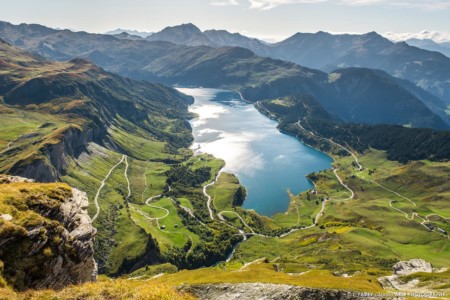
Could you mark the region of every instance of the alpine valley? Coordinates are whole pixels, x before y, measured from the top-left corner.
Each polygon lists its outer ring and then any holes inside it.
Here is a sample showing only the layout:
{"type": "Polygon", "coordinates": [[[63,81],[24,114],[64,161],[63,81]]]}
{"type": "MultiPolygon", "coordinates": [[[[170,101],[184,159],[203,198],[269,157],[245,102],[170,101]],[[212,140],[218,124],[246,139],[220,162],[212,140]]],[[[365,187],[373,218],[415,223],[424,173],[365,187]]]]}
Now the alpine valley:
{"type": "Polygon", "coordinates": [[[202,31],[191,23],[167,28],[155,33],[120,30],[102,34],[53,29],[41,25],[0,22],[0,299],[362,299],[389,299],[403,292],[403,298],[450,297],[450,59],[442,46],[423,41],[393,42],[374,32],[363,34],[298,33],[285,40],[274,44],[223,30],[202,31]]]}

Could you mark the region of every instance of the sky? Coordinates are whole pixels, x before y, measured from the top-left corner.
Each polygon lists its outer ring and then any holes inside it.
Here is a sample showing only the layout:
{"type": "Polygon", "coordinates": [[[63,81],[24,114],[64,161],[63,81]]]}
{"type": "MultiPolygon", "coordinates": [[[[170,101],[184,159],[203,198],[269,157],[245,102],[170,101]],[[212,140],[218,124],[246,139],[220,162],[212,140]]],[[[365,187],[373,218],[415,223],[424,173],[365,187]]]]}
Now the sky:
{"type": "Polygon", "coordinates": [[[380,33],[391,33],[391,38],[396,39],[396,34],[417,33],[426,30],[437,39],[450,40],[450,0],[333,0],[121,0],[0,0],[0,19],[14,24],[25,23],[37,23],[51,27],[101,33],[119,28],[156,32],[166,27],[186,23],[193,23],[203,30],[212,29],[223,29],[271,41],[284,39],[297,32],[315,32],[319,31],[361,33],[376,31],[380,33]]]}

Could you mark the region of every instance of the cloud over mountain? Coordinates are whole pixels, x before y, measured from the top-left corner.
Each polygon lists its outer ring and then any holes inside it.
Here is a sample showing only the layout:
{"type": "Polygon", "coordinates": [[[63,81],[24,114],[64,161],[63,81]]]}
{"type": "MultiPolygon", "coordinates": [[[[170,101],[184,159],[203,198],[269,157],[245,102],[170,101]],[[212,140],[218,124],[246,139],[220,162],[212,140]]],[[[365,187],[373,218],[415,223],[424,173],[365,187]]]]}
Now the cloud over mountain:
{"type": "Polygon", "coordinates": [[[328,3],[353,6],[365,6],[374,5],[391,6],[415,8],[416,9],[431,10],[450,9],[450,2],[443,0],[436,0],[420,1],[420,2],[413,0],[397,0],[393,1],[383,0],[340,0],[336,1],[326,0],[250,0],[246,1],[240,0],[215,0],[210,3],[213,5],[225,6],[226,5],[246,5],[249,1],[250,8],[260,10],[268,10],[280,6],[290,4],[315,4],[328,3]]]}

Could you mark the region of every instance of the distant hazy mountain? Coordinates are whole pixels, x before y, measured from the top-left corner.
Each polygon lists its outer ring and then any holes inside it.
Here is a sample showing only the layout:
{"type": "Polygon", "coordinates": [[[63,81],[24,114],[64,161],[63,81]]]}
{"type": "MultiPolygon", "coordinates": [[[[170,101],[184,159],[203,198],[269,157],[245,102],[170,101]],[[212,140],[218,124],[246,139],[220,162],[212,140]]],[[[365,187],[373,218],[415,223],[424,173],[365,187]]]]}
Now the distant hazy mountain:
{"type": "Polygon", "coordinates": [[[133,30],[130,30],[118,28],[118,29],[106,32],[105,34],[114,35],[116,35],[124,33],[124,32],[130,35],[135,36],[139,36],[143,38],[145,38],[153,34],[153,32],[149,32],[133,30]]]}
{"type": "Polygon", "coordinates": [[[217,46],[236,46],[245,48],[249,49],[259,55],[266,56],[271,56],[271,48],[268,44],[261,41],[255,38],[250,38],[242,35],[238,33],[231,33],[225,30],[207,30],[202,33],[213,43],[217,46]]]}
{"type": "Polygon", "coordinates": [[[28,50],[50,59],[66,60],[76,57],[87,58],[108,70],[135,79],[142,79],[174,85],[184,85],[236,89],[240,90],[246,99],[254,101],[288,95],[300,94],[313,96],[334,116],[345,121],[369,123],[409,124],[416,127],[430,127],[438,129],[449,128],[431,109],[435,97],[428,97],[426,92],[419,93],[408,88],[396,79],[385,73],[367,69],[358,69],[340,70],[330,74],[317,70],[306,68],[290,62],[258,56],[249,50],[241,47],[226,47],[216,48],[204,46],[188,46],[159,41],[133,40],[123,40],[107,35],[100,35],[65,31],[47,30],[41,27],[21,25],[17,26],[6,23],[0,23],[0,35],[28,50]]]}
{"type": "Polygon", "coordinates": [[[440,100],[425,92],[421,93],[421,89],[406,81],[401,81],[393,77],[382,71],[362,68],[348,68],[335,71],[329,75],[331,87],[340,100],[340,103],[334,102],[328,107],[329,111],[338,111],[340,115],[346,122],[375,124],[380,123],[392,123],[392,120],[397,119],[398,124],[409,124],[415,127],[435,127],[441,120],[436,116],[429,113],[430,109],[425,106],[432,106],[431,102],[436,101],[442,105],[438,108],[445,117],[444,108],[440,100]],[[417,126],[417,119],[423,125],[417,126]]]}
{"type": "Polygon", "coordinates": [[[383,70],[396,77],[409,80],[444,100],[450,105],[450,59],[441,53],[433,52],[417,48],[404,43],[394,43],[374,32],[362,35],[351,35],[347,34],[337,35],[321,32],[314,34],[305,34],[299,33],[279,43],[272,45],[272,56],[297,63],[309,67],[316,68],[326,71],[344,67],[365,67],[383,70]]]}
{"type": "Polygon", "coordinates": [[[123,33],[111,35],[119,39],[136,40],[140,40],[144,39],[140,36],[136,35],[131,35],[125,32],[121,32],[123,33]]]}
{"type": "Polygon", "coordinates": [[[152,41],[164,41],[182,45],[195,46],[201,45],[214,46],[214,44],[201,32],[199,28],[194,25],[190,23],[188,24],[184,24],[177,26],[164,28],[162,31],[155,33],[148,37],[147,36],[147,40],[152,41]]]}
{"type": "Polygon", "coordinates": [[[210,30],[203,32],[192,24],[185,24],[180,26],[168,27],[146,39],[154,41],[159,40],[185,45],[203,45],[215,47],[228,46],[237,46],[247,48],[259,55],[285,60],[304,66],[329,72],[337,68],[352,67],[363,67],[381,69],[396,77],[409,80],[442,99],[450,105],[450,58],[433,51],[446,53],[450,50],[445,50],[445,45],[439,49],[428,47],[424,45],[416,45],[432,51],[418,49],[405,43],[395,43],[374,32],[363,34],[342,34],[334,35],[326,32],[308,33],[298,33],[283,41],[273,44],[264,43],[256,39],[249,38],[236,33],[232,34],[224,30],[210,30]]]}
{"type": "Polygon", "coordinates": [[[424,40],[418,39],[409,39],[405,42],[409,45],[421,48],[427,50],[440,52],[448,57],[450,57],[450,42],[440,43],[438,43],[430,39],[422,39],[424,40]]]}
{"type": "Polygon", "coordinates": [[[319,32],[315,33],[298,33],[285,40],[272,45],[272,55],[278,58],[294,62],[306,66],[329,71],[338,67],[346,67],[356,65],[363,66],[369,62],[371,57],[382,51],[392,44],[390,41],[373,32],[362,35],[352,35],[348,34],[334,35],[324,32],[319,32]],[[350,61],[343,63],[339,60],[344,57],[350,58],[350,56],[355,56],[355,61],[350,61]],[[361,62],[356,62],[357,58],[368,60],[361,62]]]}
{"type": "Polygon", "coordinates": [[[397,42],[405,41],[411,39],[416,39],[423,40],[428,39],[433,41],[437,43],[443,43],[450,42],[450,32],[442,31],[434,31],[424,30],[420,32],[410,33],[400,33],[386,32],[382,34],[385,37],[392,41],[397,42]]]}

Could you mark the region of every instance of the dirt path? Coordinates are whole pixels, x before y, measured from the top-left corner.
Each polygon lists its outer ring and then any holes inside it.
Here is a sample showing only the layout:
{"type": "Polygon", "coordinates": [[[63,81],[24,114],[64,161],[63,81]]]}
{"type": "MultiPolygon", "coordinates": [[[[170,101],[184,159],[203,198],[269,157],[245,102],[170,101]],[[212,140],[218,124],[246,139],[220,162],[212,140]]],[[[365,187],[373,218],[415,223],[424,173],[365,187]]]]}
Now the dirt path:
{"type": "Polygon", "coordinates": [[[102,189],[105,185],[107,180],[111,174],[113,170],[121,164],[122,164],[126,157],[127,156],[123,155],[120,161],[115,165],[111,168],[105,177],[102,181],[100,186],[99,189],[98,189],[94,199],[94,203],[96,207],[97,210],[91,221],[93,223],[98,216],[100,212],[100,206],[98,202],[98,198],[102,189]]]}
{"type": "Polygon", "coordinates": [[[266,111],[270,119],[276,119],[276,116],[274,115],[262,105],[261,105],[260,101],[258,101],[255,103],[255,107],[256,106],[265,111],[266,111]]]}
{"type": "Polygon", "coordinates": [[[8,151],[11,147],[12,143],[16,140],[13,140],[11,141],[7,144],[6,149],[5,147],[2,151],[2,153],[8,151]]]}
{"type": "Polygon", "coordinates": [[[208,188],[216,183],[219,177],[222,172],[222,168],[217,174],[214,180],[208,184],[204,186],[203,187],[203,193],[207,198],[207,207],[211,220],[214,220],[214,216],[213,212],[211,208],[212,197],[207,193],[207,190],[208,188]]]}
{"type": "Polygon", "coordinates": [[[251,262],[246,263],[238,270],[234,272],[240,272],[244,271],[247,267],[253,264],[257,264],[256,263],[264,261],[266,258],[264,257],[262,258],[260,258],[255,260],[251,262]]]}
{"type": "MultiPolygon", "coordinates": [[[[421,220],[420,224],[428,230],[431,230],[424,224],[429,221],[430,223],[429,216],[435,215],[448,221],[450,218],[445,218],[437,214],[429,214],[424,218],[420,216],[417,212],[412,212],[411,216],[406,212],[400,209],[393,206],[392,204],[394,200],[389,200],[389,207],[405,215],[406,219],[411,221],[415,219],[415,218],[421,220]]],[[[353,156],[355,162],[358,166],[358,171],[362,171],[363,168],[355,154],[345,147],[329,139],[318,136],[311,131],[307,130],[301,126],[300,121],[298,121],[297,124],[301,129],[307,131],[314,136],[320,138],[327,140],[332,143],[343,149],[353,156]]],[[[389,192],[394,194],[399,197],[408,201],[415,207],[417,206],[416,202],[409,198],[400,194],[397,192],[382,185],[375,181],[366,179],[358,177],[370,183],[372,183],[389,192]]],[[[337,169],[334,169],[333,171],[340,183],[344,187],[351,192],[351,197],[344,200],[349,200],[354,198],[354,192],[345,184],[337,173],[337,169]]],[[[320,213],[316,217],[316,221],[320,213]]]]}
{"type": "MultiPolygon", "coordinates": [[[[161,232],[169,234],[182,234],[188,238],[191,242],[191,248],[187,251],[186,255],[192,251],[194,244],[192,237],[190,235],[183,232],[175,232],[164,230],[162,230],[159,221],[160,220],[170,215],[170,211],[165,208],[158,206],[149,204],[155,199],[161,198],[163,194],[160,194],[147,198],[144,204],[152,208],[159,209],[165,211],[166,215],[156,218],[150,217],[149,215],[142,211],[134,207],[133,207],[138,213],[142,215],[147,219],[151,221],[156,221],[157,229],[161,232]]],[[[146,175],[148,170],[149,162],[147,160],[147,165],[145,170],[144,175],[145,188],[141,196],[142,200],[144,197],[144,195],[148,188],[147,176],[146,175]]],[[[170,200],[176,204],[177,204],[174,199],[169,197],[170,200]]],[[[185,208],[185,207],[180,205],[180,207],[185,208]]],[[[192,216],[195,217],[191,211],[192,216]]],[[[169,185],[169,191],[171,189],[169,185]]],[[[200,223],[204,225],[201,221],[200,223]]]]}
{"type": "Polygon", "coordinates": [[[32,125],[32,124],[27,122],[20,118],[15,118],[18,120],[23,123],[27,125],[32,125]]]}
{"type": "MultiPolygon", "coordinates": [[[[39,124],[35,129],[31,129],[31,130],[24,133],[17,138],[13,140],[10,141],[7,145],[0,153],[3,153],[9,150],[10,150],[12,144],[17,141],[24,136],[33,133],[38,127],[39,129],[39,124]]],[[[27,122],[19,118],[16,118],[16,119],[25,124],[30,125],[34,125],[32,124],[27,122]]]]}
{"type": "Polygon", "coordinates": [[[366,180],[369,182],[373,183],[382,188],[402,198],[408,201],[414,205],[412,206],[416,206],[416,203],[412,200],[388,188],[387,188],[380,184],[372,180],[366,180]]]}
{"type": "Polygon", "coordinates": [[[318,224],[318,222],[320,218],[321,217],[322,217],[324,209],[325,209],[326,203],[330,200],[325,200],[322,202],[321,209],[315,217],[314,222],[314,224],[318,224]]]}
{"type": "MultiPolygon", "coordinates": [[[[300,123],[300,119],[297,123],[297,126],[301,129],[308,132],[315,137],[329,141],[329,142],[334,144],[348,152],[351,156],[352,155],[355,160],[355,161],[358,166],[358,171],[361,171],[363,168],[358,159],[350,150],[339,144],[331,140],[317,135],[313,132],[309,130],[306,130],[300,123]]],[[[333,172],[341,185],[342,186],[349,191],[350,191],[351,195],[349,198],[345,199],[341,199],[338,201],[341,201],[353,199],[355,194],[353,190],[348,187],[337,173],[338,169],[334,168],[333,172]]]]}
{"type": "Polygon", "coordinates": [[[347,186],[343,181],[339,175],[337,173],[338,169],[333,169],[333,172],[341,185],[342,186],[348,190],[351,194],[352,195],[345,199],[341,199],[337,201],[344,201],[353,199],[355,194],[354,195],[354,191],[347,186]]]}
{"type": "Polygon", "coordinates": [[[222,211],[218,213],[219,218],[224,221],[225,221],[225,220],[222,215],[222,213],[232,213],[236,215],[241,221],[245,227],[247,227],[252,233],[256,233],[254,231],[244,220],[237,212],[233,211],[222,211]]]}
{"type": "Polygon", "coordinates": [[[124,176],[127,182],[127,185],[128,193],[125,199],[127,201],[131,195],[131,192],[130,181],[128,177],[128,168],[129,170],[128,158],[129,157],[125,156],[125,167],[124,176]]]}

